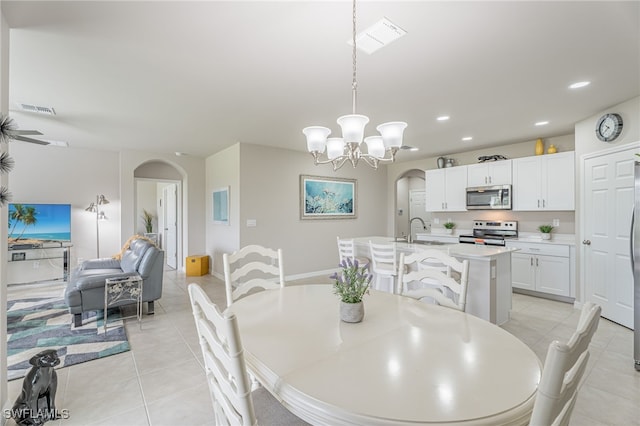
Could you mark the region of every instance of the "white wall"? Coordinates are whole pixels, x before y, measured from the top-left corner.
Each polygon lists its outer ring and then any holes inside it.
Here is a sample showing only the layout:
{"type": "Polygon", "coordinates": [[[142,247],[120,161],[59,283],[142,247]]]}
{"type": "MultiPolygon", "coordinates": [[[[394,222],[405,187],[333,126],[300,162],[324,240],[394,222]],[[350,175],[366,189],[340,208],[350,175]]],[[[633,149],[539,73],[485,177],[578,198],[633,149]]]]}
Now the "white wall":
{"type": "MultiPolygon", "coordinates": [[[[203,253],[205,249],[205,204],[205,162],[203,158],[187,156],[177,156],[170,154],[135,151],[124,151],[119,154],[119,163],[116,169],[118,173],[120,195],[121,199],[122,222],[120,230],[120,237],[122,243],[135,233],[135,225],[137,221],[135,207],[135,177],[136,171],[139,167],[148,163],[165,163],[171,166],[166,172],[170,174],[175,167],[182,180],[182,199],[178,201],[182,206],[182,231],[182,244],[178,251],[178,268],[183,270],[185,257],[191,254],[203,253]]],[[[137,175],[142,177],[170,178],[170,176],[143,176],[137,175]]]]}
{"type": "MultiPolygon", "coordinates": [[[[120,153],[116,152],[42,146],[12,141],[11,150],[17,165],[11,175],[10,189],[16,202],[49,203],[68,203],[72,205],[72,235],[71,264],[75,264],[78,258],[86,259],[96,257],[96,235],[95,216],[84,210],[89,203],[96,200],[96,195],[103,194],[111,203],[101,206],[109,220],[100,222],[100,256],[109,256],[119,252],[123,243],[136,232],[139,218],[135,211],[135,187],[134,172],[137,166],[151,160],[164,161],[170,164],[176,157],[151,153],[134,152],[120,153]]],[[[175,161],[176,168],[183,171],[185,175],[182,205],[184,214],[183,233],[185,251],[202,252],[204,247],[204,160],[200,158],[180,157],[181,162],[175,161]]],[[[179,259],[179,265],[183,266],[184,259],[179,259]]]]}
{"type": "Polygon", "coordinates": [[[335,173],[330,166],[314,166],[311,156],[303,152],[246,144],[238,144],[207,159],[207,203],[211,203],[211,191],[215,188],[229,185],[231,206],[230,226],[212,225],[211,207],[207,206],[207,243],[208,253],[216,258],[215,272],[223,271],[219,261],[223,252],[230,252],[249,244],[258,244],[283,249],[285,274],[289,279],[323,273],[336,267],[338,261],[336,237],[356,237],[383,234],[386,219],[385,206],[385,186],[386,174],[384,168],[376,171],[364,164],[354,169],[348,164],[335,173]],[[357,179],[357,219],[325,220],[300,220],[300,175],[351,178],[357,179]],[[256,220],[257,227],[246,227],[247,219],[256,220]]]}
{"type": "MultiPolygon", "coordinates": [[[[236,144],[206,159],[206,253],[210,258],[209,268],[215,275],[222,277],[223,272],[222,259],[222,254],[236,251],[240,246],[240,225],[239,221],[240,213],[240,144],[236,144]],[[213,224],[213,190],[229,187],[229,225],[213,224]]],[[[195,255],[200,253],[190,253],[195,255]]]]}
{"type": "Polygon", "coordinates": [[[120,251],[120,201],[118,183],[118,154],[114,152],[45,146],[12,141],[11,150],[17,164],[11,175],[10,189],[15,202],[30,203],[58,203],[71,204],[71,235],[73,246],[71,250],[71,266],[79,259],[96,258],[96,214],[84,210],[89,204],[96,201],[96,195],[103,194],[111,203],[99,206],[109,220],[100,221],[100,256],[109,256],[120,251]]]}

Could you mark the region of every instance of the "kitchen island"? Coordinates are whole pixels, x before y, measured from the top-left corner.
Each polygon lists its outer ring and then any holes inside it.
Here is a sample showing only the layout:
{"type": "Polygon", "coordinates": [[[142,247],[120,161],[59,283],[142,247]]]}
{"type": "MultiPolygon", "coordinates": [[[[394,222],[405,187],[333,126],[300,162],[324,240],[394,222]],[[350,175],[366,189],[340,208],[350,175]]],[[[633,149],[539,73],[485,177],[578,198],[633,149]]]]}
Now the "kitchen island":
{"type": "MultiPolygon", "coordinates": [[[[432,249],[442,250],[457,258],[469,260],[469,273],[466,308],[466,312],[498,325],[505,323],[510,317],[512,294],[511,261],[511,253],[516,250],[512,248],[467,244],[441,244],[435,245],[416,243],[396,242],[397,253],[413,253],[417,251],[432,249]]],[[[356,255],[370,257],[369,250],[369,241],[379,244],[389,244],[395,242],[393,237],[368,237],[354,238],[356,255]]]]}

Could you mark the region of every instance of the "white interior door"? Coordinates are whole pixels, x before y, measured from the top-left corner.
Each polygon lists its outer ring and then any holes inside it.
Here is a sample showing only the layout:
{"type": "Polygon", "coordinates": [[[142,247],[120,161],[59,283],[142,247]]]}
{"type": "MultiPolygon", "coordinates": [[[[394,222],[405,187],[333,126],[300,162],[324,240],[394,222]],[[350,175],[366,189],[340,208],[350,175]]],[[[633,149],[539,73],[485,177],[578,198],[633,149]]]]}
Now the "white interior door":
{"type": "Polygon", "coordinates": [[[177,184],[172,184],[163,188],[163,213],[164,219],[163,240],[166,258],[166,264],[170,267],[176,269],[177,267],[177,184]]]}
{"type": "Polygon", "coordinates": [[[631,216],[634,203],[634,166],[636,146],[627,150],[589,157],[583,160],[584,180],[584,211],[582,246],[584,252],[582,266],[587,300],[600,304],[602,308],[602,316],[627,327],[633,328],[633,277],[630,264],[630,228],[631,216]]]}

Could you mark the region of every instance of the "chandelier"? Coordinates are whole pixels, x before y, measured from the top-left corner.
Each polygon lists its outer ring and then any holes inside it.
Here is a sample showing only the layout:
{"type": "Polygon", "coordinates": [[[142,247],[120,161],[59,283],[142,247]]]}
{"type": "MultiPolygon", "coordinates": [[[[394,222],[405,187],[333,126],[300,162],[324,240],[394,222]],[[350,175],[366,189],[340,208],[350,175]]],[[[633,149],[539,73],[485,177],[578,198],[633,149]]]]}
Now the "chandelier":
{"type": "Polygon", "coordinates": [[[406,122],[391,122],[380,124],[376,128],[380,135],[371,136],[364,138],[364,128],[370,119],[364,115],[356,114],[357,86],[356,27],[356,1],[354,0],[352,22],[353,26],[352,35],[353,48],[352,53],[353,66],[352,81],[352,114],[339,117],[337,121],[342,130],[342,137],[327,138],[331,132],[329,128],[318,126],[305,127],[302,131],[307,139],[307,148],[313,157],[315,165],[332,163],[334,171],[340,169],[348,160],[355,169],[360,159],[376,170],[380,162],[395,162],[395,154],[402,145],[404,129],[408,126],[406,122]],[[361,150],[363,141],[367,148],[366,152],[361,150]],[[326,149],[326,159],[322,157],[326,149]]]}

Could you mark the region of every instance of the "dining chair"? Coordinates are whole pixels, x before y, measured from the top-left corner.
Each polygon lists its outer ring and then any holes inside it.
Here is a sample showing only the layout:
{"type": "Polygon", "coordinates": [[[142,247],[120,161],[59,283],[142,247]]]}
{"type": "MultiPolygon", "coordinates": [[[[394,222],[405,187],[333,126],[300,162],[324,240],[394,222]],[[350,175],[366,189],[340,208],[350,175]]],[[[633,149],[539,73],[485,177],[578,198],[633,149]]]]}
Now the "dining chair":
{"type": "Polygon", "coordinates": [[[225,282],[227,306],[231,306],[232,302],[254,289],[277,289],[284,286],[283,258],[281,249],[272,249],[257,245],[248,245],[231,254],[223,253],[223,263],[225,282]]]}
{"type": "Polygon", "coordinates": [[[555,340],[549,346],[535,400],[530,425],[534,426],[553,425],[568,425],[576,401],[578,386],[586,368],[589,357],[588,348],[594,333],[597,329],[601,312],[601,307],[588,301],[583,307],[576,330],[566,343],[555,340]]]}
{"type": "Polygon", "coordinates": [[[341,239],[337,235],[337,241],[339,257],[340,263],[345,260],[349,258],[353,261],[353,260],[357,260],[360,266],[368,265],[371,262],[369,258],[364,256],[355,256],[355,245],[353,239],[341,239]]]}
{"type": "Polygon", "coordinates": [[[212,400],[216,425],[235,425],[252,426],[260,424],[265,425],[308,425],[285,408],[278,400],[262,387],[250,392],[251,386],[247,370],[236,316],[228,310],[221,312],[199,285],[192,283],[187,287],[203,356],[205,373],[212,400]]]}
{"type": "Polygon", "coordinates": [[[375,277],[374,285],[377,290],[382,290],[382,281],[385,280],[389,281],[388,292],[395,293],[396,287],[395,281],[398,273],[396,250],[396,243],[386,244],[374,243],[370,240],[369,242],[371,261],[371,265],[370,269],[373,273],[375,277]]]}
{"type": "Polygon", "coordinates": [[[468,260],[461,261],[439,250],[426,250],[407,255],[400,253],[398,273],[398,294],[424,301],[432,301],[440,305],[459,310],[464,312],[466,308],[466,300],[468,284],[469,264],[468,260]],[[459,277],[458,281],[454,278],[454,274],[459,277]]]}

